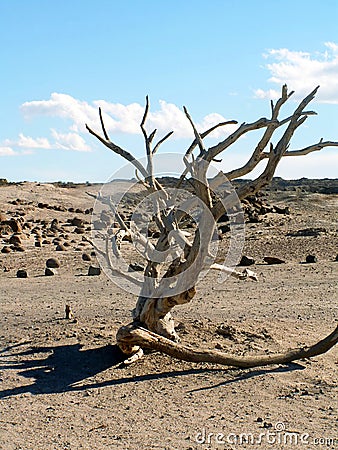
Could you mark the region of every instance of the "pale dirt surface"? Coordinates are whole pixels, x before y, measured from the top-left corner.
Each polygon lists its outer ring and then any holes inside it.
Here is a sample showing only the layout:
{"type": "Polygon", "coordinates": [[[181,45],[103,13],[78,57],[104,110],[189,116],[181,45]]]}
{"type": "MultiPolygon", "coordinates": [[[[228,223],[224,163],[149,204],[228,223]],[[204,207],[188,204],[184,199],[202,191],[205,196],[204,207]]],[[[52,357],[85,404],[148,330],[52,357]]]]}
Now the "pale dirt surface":
{"type": "MultiPolygon", "coordinates": [[[[37,208],[37,203],[85,209],[93,206],[93,201],[84,192],[96,192],[97,186],[70,188],[26,183],[22,185],[0,187],[0,211],[11,217],[18,211],[24,212],[24,221],[57,218],[63,226],[62,239],[71,243],[65,252],[56,252],[53,243],[36,248],[30,229],[25,229],[24,252],[0,253],[0,382],[0,450],[153,449],[183,450],[200,449],[338,448],[338,348],[311,360],[303,360],[296,364],[244,370],[178,361],[162,354],[150,353],[133,366],[121,367],[121,356],[115,346],[115,334],[120,325],[128,322],[136,299],[111,282],[104,274],[92,277],[87,276],[88,266],[96,261],[82,261],[82,252],[90,253],[91,249],[66,221],[76,216],[90,222],[90,215],[37,208]],[[55,256],[62,264],[55,277],[44,277],[45,260],[55,256]],[[65,304],[70,304],[77,321],[64,319],[65,304]],[[282,443],[286,432],[295,432],[292,445],[282,443]],[[16,271],[23,268],[28,271],[28,279],[16,279],[16,271]],[[245,433],[252,434],[253,443],[245,443],[245,433]],[[18,206],[7,203],[18,198],[23,201],[18,206]]],[[[313,343],[334,329],[338,318],[338,264],[335,259],[338,252],[337,195],[286,192],[270,194],[270,202],[291,208],[291,215],[267,214],[261,223],[247,225],[245,254],[256,259],[256,264],[251,267],[259,275],[259,282],[228,280],[220,285],[217,273],[210,274],[199,285],[197,294],[190,304],[175,309],[174,315],[183,342],[237,354],[264,354],[313,343]],[[293,237],[286,234],[308,227],[321,227],[327,230],[316,237],[293,237]],[[263,262],[263,256],[275,256],[285,259],[285,264],[269,266],[263,262]],[[317,255],[318,263],[302,264],[309,253],[317,255]]],[[[1,249],[9,236],[2,235],[0,243],[1,249]]]]}

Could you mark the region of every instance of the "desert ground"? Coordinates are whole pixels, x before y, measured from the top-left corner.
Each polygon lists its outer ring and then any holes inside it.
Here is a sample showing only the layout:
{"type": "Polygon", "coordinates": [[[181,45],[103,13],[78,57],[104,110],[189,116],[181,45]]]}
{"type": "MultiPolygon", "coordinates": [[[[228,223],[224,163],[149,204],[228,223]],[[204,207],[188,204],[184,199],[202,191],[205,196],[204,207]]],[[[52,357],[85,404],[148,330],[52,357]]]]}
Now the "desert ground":
{"type": "MultiPolygon", "coordinates": [[[[0,209],[2,223],[0,249],[9,248],[8,253],[0,253],[0,450],[41,450],[160,449],[175,450],[301,448],[338,448],[338,346],[323,355],[291,364],[251,369],[240,369],[204,363],[195,364],[177,360],[159,353],[149,353],[132,365],[124,367],[122,356],[115,344],[115,333],[120,326],[129,322],[137,299],[112,282],[103,272],[98,276],[88,276],[88,267],[98,265],[92,247],[83,237],[90,235],[91,209],[95,200],[85,192],[98,193],[98,185],[68,185],[24,182],[0,185],[0,209]],[[45,276],[46,261],[54,257],[61,263],[54,276],[45,276]],[[11,218],[20,223],[19,242],[12,239],[13,231],[7,224],[11,218]],[[65,305],[71,306],[73,317],[65,319],[65,305]],[[27,278],[17,278],[19,269],[27,271],[27,278]],[[56,250],[57,245],[62,245],[63,250],[56,250]]],[[[266,212],[257,221],[247,222],[244,254],[256,260],[250,268],[258,274],[258,281],[229,279],[219,284],[217,273],[210,273],[202,280],[192,301],[174,310],[174,318],[183,343],[206,348],[216,348],[232,354],[241,355],[274,353],[314,343],[335,329],[338,318],[338,226],[337,222],[338,194],[309,188],[315,184],[309,183],[290,188],[272,188],[265,193],[266,203],[288,209],[289,214],[266,212]],[[285,260],[283,264],[268,264],[263,260],[267,255],[285,260]],[[306,263],[307,255],[315,255],[317,262],[306,263]]],[[[219,245],[226,245],[226,238],[219,245]]]]}

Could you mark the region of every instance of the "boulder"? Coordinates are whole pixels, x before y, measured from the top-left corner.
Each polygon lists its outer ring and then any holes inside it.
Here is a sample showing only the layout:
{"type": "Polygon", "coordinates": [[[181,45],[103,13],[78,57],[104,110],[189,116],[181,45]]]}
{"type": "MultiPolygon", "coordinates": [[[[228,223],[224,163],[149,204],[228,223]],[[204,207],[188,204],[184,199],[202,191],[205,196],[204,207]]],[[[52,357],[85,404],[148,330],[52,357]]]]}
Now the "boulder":
{"type": "Polygon", "coordinates": [[[101,274],[101,268],[99,267],[90,266],[88,270],[88,276],[97,276],[101,274]]]}
{"type": "Polygon", "coordinates": [[[60,267],[60,263],[57,259],[53,258],[48,258],[50,259],[47,259],[46,263],[46,267],[49,268],[58,268],[60,267]]]}
{"type": "Polygon", "coordinates": [[[9,240],[9,243],[13,245],[21,245],[22,243],[20,236],[21,235],[15,234],[13,234],[9,240]]]}
{"type": "Polygon", "coordinates": [[[238,265],[241,266],[248,266],[253,265],[255,264],[255,260],[253,258],[245,256],[244,254],[241,259],[241,260],[238,265]]]}
{"type": "Polygon", "coordinates": [[[314,255],[307,255],[306,258],[306,263],[316,263],[317,261],[317,257],[314,255]]]}
{"type": "Polygon", "coordinates": [[[78,217],[73,217],[75,218],[71,219],[71,224],[76,227],[82,227],[83,225],[83,221],[82,219],[78,217]]]}
{"type": "Polygon", "coordinates": [[[47,267],[45,269],[45,276],[53,276],[57,273],[56,269],[47,267]]]}
{"type": "Polygon", "coordinates": [[[23,269],[19,269],[16,274],[17,278],[27,278],[28,276],[28,275],[27,271],[23,269]]]}

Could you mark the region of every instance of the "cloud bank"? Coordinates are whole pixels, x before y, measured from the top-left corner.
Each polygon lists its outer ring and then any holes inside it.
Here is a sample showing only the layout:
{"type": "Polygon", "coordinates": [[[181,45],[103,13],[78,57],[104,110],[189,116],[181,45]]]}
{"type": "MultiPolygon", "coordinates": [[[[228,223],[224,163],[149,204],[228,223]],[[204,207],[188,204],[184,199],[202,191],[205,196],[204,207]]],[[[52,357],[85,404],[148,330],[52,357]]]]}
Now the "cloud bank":
{"type": "MultiPolygon", "coordinates": [[[[17,139],[7,139],[0,144],[0,156],[7,156],[17,154],[31,153],[40,149],[50,150],[54,149],[84,152],[90,151],[93,141],[85,127],[87,123],[91,128],[100,132],[101,128],[98,111],[101,106],[106,129],[112,136],[118,134],[141,135],[140,123],[144,113],[144,105],[136,103],[125,105],[118,103],[111,103],[104,100],[95,100],[91,103],[77,99],[70,95],[61,93],[52,93],[48,100],[36,100],[23,103],[20,108],[24,118],[30,121],[48,117],[52,119],[56,118],[64,122],[62,132],[52,127],[48,131],[48,136],[40,137],[33,137],[20,133],[17,139]]],[[[194,138],[192,129],[183,111],[174,104],[160,100],[158,110],[149,111],[146,123],[149,132],[156,128],[158,132],[158,136],[162,137],[170,131],[174,131],[174,138],[194,138]]],[[[218,113],[212,113],[204,117],[196,126],[202,132],[216,124],[228,120],[218,113]]],[[[211,136],[215,138],[223,138],[235,129],[236,125],[230,125],[214,131],[211,136]]]]}
{"type": "Polygon", "coordinates": [[[278,90],[273,88],[266,90],[258,88],[255,92],[255,97],[260,98],[276,99],[280,97],[280,86],[286,83],[290,90],[294,90],[297,97],[304,97],[313,90],[316,86],[321,85],[315,100],[321,103],[338,104],[338,44],[331,42],[325,42],[325,51],[311,54],[311,53],[300,51],[294,51],[287,49],[270,49],[264,56],[265,59],[273,61],[265,65],[272,76],[267,81],[278,86],[278,90]]]}

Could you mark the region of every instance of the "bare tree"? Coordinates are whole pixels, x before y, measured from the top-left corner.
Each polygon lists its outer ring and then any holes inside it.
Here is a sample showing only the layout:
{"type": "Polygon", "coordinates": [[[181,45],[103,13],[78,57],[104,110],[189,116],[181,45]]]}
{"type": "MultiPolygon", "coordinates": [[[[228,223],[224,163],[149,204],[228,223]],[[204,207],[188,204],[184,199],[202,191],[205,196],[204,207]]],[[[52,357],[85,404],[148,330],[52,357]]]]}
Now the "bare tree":
{"type": "Polygon", "coordinates": [[[98,252],[103,255],[112,274],[138,284],[140,290],[132,322],[117,331],[117,344],[128,357],[127,362],[133,362],[143,355],[142,348],[150,348],[184,360],[198,362],[204,361],[240,367],[249,367],[271,364],[287,363],[299,359],[324,353],[338,342],[338,329],[321,341],[310,347],[295,349],[282,354],[247,357],[236,357],[213,350],[196,350],[180,344],[171,313],[175,306],[188,303],[194,297],[199,276],[206,268],[218,270],[240,279],[257,279],[255,274],[248,270],[240,272],[215,262],[215,256],[212,252],[213,233],[216,223],[223,214],[227,214],[235,227],[241,212],[237,208],[238,202],[259,191],[270,182],[282,157],[305,155],[328,146],[338,146],[338,142],[320,140],[317,144],[296,150],[289,149],[291,139],[298,128],[315,112],[306,110],[309,103],[314,99],[318,87],[301,101],[290,116],[280,120],[280,110],[293,93],[284,84],[280,99],[275,103],[271,102],[271,118],[261,118],[253,123],[242,123],[237,129],[216,145],[206,148],[204,139],[217,128],[238,123],[234,121],[223,122],[201,133],[197,129],[188,111],[184,106],[184,111],[194,133],[194,139],[183,157],[185,169],[178,181],[174,192],[161,184],[154,174],[154,157],[161,144],[171,136],[172,131],[154,144],[156,130],[148,133],[145,126],[149,110],[149,102],[147,96],[144,114],[140,126],[144,137],[146,152],[146,164],[139,161],[132,154],[111,141],[106,130],[101,110],[99,112],[103,136],[98,134],[86,125],[88,131],[107,147],[124,158],[135,167],[136,175],[151,197],[152,209],[152,218],[158,229],[157,240],[150,240],[131,228],[118,211],[113,199],[108,196],[101,196],[98,200],[109,205],[118,224],[118,228],[112,229],[102,238],[103,248],[92,242],[98,252]],[[227,173],[220,172],[210,178],[209,171],[212,163],[218,160],[219,155],[246,134],[262,128],[263,133],[250,158],[243,166],[227,173]],[[126,271],[121,270],[121,241],[126,239],[138,246],[146,261],[143,277],[137,281],[126,271]],[[262,160],[266,160],[265,168],[256,179],[241,184],[236,191],[230,184],[231,180],[249,174],[262,160]],[[177,192],[187,179],[195,196],[177,203],[177,192]],[[194,220],[199,224],[190,235],[182,228],[185,220],[194,220]],[[167,255],[162,259],[155,258],[158,253],[167,255]],[[277,143],[272,144],[273,136],[277,143]]]}

